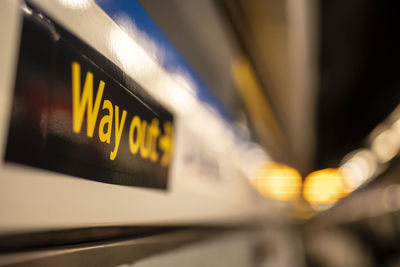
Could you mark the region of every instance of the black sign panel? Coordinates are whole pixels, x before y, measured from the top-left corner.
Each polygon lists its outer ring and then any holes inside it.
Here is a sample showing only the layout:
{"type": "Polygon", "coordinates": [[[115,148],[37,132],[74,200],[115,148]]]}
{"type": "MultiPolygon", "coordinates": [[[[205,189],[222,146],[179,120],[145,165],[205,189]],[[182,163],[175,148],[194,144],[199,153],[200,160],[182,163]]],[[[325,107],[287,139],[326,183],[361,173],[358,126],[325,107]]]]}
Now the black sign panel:
{"type": "Polygon", "coordinates": [[[133,81],[126,76],[120,69],[100,54],[39,12],[35,11],[31,14],[25,14],[24,18],[12,111],[5,160],[16,162],[101,182],[115,184],[166,189],[168,172],[173,152],[173,118],[171,114],[152,99],[133,81]]]}

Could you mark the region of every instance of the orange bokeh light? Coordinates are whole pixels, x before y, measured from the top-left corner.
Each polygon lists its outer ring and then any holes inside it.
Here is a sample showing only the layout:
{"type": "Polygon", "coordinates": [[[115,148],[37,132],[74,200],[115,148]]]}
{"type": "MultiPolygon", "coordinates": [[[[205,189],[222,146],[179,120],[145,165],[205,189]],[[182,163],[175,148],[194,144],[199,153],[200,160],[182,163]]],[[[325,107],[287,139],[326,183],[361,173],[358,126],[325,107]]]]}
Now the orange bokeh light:
{"type": "Polygon", "coordinates": [[[253,182],[254,187],[263,195],[268,197],[282,201],[289,201],[297,198],[300,193],[301,187],[301,176],[297,170],[293,168],[283,164],[275,163],[268,163],[262,166],[256,176],[253,182]]]}
{"type": "Polygon", "coordinates": [[[309,203],[314,204],[332,204],[336,202],[341,198],[348,194],[347,190],[345,190],[345,186],[342,173],[337,169],[325,169],[313,172],[307,176],[304,183],[303,196],[309,203]]]}

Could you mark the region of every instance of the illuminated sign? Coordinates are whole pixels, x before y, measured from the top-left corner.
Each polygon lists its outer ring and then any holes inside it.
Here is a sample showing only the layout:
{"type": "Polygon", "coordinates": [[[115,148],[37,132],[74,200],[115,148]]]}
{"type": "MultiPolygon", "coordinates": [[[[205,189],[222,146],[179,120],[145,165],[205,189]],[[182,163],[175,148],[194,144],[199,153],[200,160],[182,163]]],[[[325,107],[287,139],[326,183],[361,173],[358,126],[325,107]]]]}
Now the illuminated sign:
{"type": "Polygon", "coordinates": [[[139,86],[110,61],[61,27],[35,12],[24,15],[20,52],[5,160],[11,161],[92,180],[113,184],[166,189],[169,167],[173,154],[174,136],[173,116],[155,101],[139,86]]]}

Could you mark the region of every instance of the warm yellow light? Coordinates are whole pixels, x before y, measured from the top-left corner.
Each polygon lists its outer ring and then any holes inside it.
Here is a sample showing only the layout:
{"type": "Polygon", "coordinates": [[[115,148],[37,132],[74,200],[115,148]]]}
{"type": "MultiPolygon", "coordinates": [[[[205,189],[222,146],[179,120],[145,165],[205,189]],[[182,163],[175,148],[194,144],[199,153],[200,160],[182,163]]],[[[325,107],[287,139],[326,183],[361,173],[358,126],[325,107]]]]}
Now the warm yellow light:
{"type": "Polygon", "coordinates": [[[314,204],[333,204],[341,198],[348,194],[344,188],[343,177],[341,173],[338,169],[324,169],[312,173],[307,176],[304,183],[303,196],[309,203],[314,204]]]}
{"type": "Polygon", "coordinates": [[[349,191],[353,191],[356,189],[368,180],[371,179],[376,172],[378,167],[378,161],[377,157],[371,150],[367,149],[360,149],[349,154],[345,156],[345,162],[341,165],[339,169],[343,177],[344,184],[345,190],[349,191]]]}
{"type": "Polygon", "coordinates": [[[283,164],[273,163],[268,163],[261,168],[256,177],[253,181],[253,184],[258,191],[262,194],[268,197],[283,201],[289,201],[295,199],[299,195],[301,187],[301,177],[298,171],[293,168],[283,164]]]}
{"type": "Polygon", "coordinates": [[[397,132],[395,127],[384,130],[385,131],[381,132],[378,136],[376,136],[371,145],[371,150],[374,152],[378,159],[381,163],[385,163],[391,160],[398,154],[400,146],[400,140],[398,132],[397,132]]]}

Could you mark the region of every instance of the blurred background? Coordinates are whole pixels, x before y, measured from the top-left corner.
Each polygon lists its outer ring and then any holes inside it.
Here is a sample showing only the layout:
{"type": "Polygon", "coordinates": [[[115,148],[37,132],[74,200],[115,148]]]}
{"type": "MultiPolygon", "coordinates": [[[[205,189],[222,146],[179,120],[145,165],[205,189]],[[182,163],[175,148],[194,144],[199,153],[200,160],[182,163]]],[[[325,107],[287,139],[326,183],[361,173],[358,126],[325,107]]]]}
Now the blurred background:
{"type": "MultiPolygon", "coordinates": [[[[394,0],[201,0],[137,0],[161,35],[148,34],[153,26],[136,22],[134,6],[123,0],[95,0],[97,4],[130,36],[134,39],[168,71],[186,77],[198,77],[201,82],[191,80],[195,89],[200,84],[203,91],[193,91],[201,104],[208,107],[231,127],[246,148],[237,146],[218,155],[237,167],[259,196],[268,199],[276,209],[266,210],[267,219],[249,227],[253,230],[245,235],[253,246],[241,242],[242,235],[219,240],[186,250],[151,259],[134,266],[180,266],[389,266],[400,266],[400,181],[400,73],[399,2],[394,0]],[[237,250],[238,260],[217,259],[215,254],[230,255],[237,250]],[[238,150],[238,161],[228,158],[232,150],[238,150]],[[179,67],[180,57],[189,66],[179,67]],[[278,217],[283,221],[273,222],[273,217],[278,217]],[[204,255],[210,259],[204,261],[204,255]]],[[[208,175],[216,169],[206,161],[214,158],[204,154],[203,168],[196,175],[208,175]]],[[[66,6],[80,5],[92,1],[60,0],[66,6]]],[[[205,131],[214,126],[205,124],[205,131]]],[[[191,168],[188,174],[195,175],[191,168]]]]}
{"type": "Polygon", "coordinates": [[[400,219],[398,211],[400,207],[399,162],[397,157],[400,146],[400,76],[398,65],[400,54],[398,33],[398,1],[367,1],[267,0],[175,1],[148,0],[141,3],[161,29],[209,86],[240,127],[267,150],[275,161],[286,164],[298,170],[298,174],[287,172],[285,165],[268,165],[258,174],[254,184],[265,196],[292,202],[291,216],[303,239],[306,266],[400,266],[399,248],[400,219]],[[296,197],[297,180],[299,173],[303,184],[296,197]],[[280,180],[279,186],[273,179],[280,180]]]}

